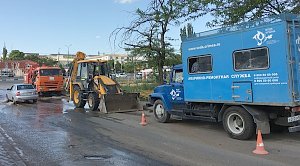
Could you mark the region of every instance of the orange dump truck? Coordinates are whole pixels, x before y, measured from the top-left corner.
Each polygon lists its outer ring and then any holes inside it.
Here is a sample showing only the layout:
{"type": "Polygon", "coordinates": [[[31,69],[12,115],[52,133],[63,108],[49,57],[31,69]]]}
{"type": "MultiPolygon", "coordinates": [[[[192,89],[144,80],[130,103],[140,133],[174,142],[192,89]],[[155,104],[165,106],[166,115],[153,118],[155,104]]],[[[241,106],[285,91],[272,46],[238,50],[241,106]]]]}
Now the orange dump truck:
{"type": "Polygon", "coordinates": [[[24,74],[24,83],[27,83],[35,85],[36,89],[40,96],[41,95],[49,95],[55,94],[60,95],[63,90],[63,76],[60,68],[58,67],[53,67],[41,66],[43,67],[31,68],[24,74]]]}

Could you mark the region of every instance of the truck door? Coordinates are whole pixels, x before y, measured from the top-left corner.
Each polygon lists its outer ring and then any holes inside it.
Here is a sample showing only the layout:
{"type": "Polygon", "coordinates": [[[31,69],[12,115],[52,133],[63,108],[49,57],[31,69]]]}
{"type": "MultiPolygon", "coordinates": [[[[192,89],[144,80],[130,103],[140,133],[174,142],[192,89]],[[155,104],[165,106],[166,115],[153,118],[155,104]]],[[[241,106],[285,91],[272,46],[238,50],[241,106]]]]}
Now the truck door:
{"type": "Polygon", "coordinates": [[[180,109],[184,108],[185,104],[184,99],[183,79],[183,70],[181,69],[173,69],[173,70],[170,83],[169,96],[173,109],[180,109]]]}
{"type": "Polygon", "coordinates": [[[289,44],[289,48],[290,62],[291,68],[290,66],[292,73],[291,71],[292,83],[292,91],[293,97],[295,101],[299,101],[300,99],[300,81],[299,83],[300,79],[300,20],[298,19],[294,20],[290,21],[292,22],[288,22],[288,28],[289,28],[288,32],[288,36],[289,40],[288,39],[289,44]]]}
{"type": "Polygon", "coordinates": [[[251,82],[234,82],[232,86],[233,94],[232,92],[232,97],[235,102],[253,102],[252,91],[252,86],[251,82]]]}

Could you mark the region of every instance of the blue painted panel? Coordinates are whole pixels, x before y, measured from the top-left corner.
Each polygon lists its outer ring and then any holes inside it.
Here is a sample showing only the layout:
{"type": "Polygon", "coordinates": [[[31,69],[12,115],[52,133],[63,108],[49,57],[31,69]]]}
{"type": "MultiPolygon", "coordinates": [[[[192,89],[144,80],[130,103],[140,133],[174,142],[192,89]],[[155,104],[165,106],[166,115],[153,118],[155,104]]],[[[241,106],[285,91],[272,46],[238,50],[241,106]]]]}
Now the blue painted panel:
{"type": "Polygon", "coordinates": [[[231,87],[234,82],[250,82],[252,86],[253,103],[257,103],[286,104],[290,104],[294,102],[292,95],[290,72],[289,59],[290,55],[288,51],[289,49],[287,39],[287,23],[283,21],[258,27],[251,28],[240,31],[205,37],[200,37],[192,40],[184,41],[182,44],[182,53],[184,77],[185,101],[195,101],[232,102],[236,102],[232,97],[232,91],[231,87]],[[233,61],[233,52],[237,50],[250,49],[259,47],[267,47],[269,52],[269,67],[263,70],[235,71],[233,61]],[[207,55],[209,54],[213,56],[212,61],[213,69],[212,73],[200,74],[192,74],[188,73],[188,58],[192,56],[207,55]]]}
{"type": "Polygon", "coordinates": [[[238,83],[233,83],[232,90],[233,94],[232,95],[233,100],[236,102],[247,102],[251,103],[253,101],[252,98],[252,87],[251,82],[236,82],[238,83]]]}

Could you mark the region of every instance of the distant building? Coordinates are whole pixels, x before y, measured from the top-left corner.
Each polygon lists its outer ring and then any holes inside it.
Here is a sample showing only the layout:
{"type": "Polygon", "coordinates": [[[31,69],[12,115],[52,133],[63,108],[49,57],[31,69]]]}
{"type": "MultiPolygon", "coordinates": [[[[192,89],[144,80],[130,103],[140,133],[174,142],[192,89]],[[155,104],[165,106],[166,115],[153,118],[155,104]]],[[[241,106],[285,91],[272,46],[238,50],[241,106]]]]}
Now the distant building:
{"type": "Polygon", "coordinates": [[[75,56],[76,55],[71,54],[67,55],[69,54],[52,54],[48,55],[43,55],[46,56],[55,60],[58,61],[58,64],[61,64],[66,67],[67,65],[68,64],[72,62],[75,56]]]}
{"type": "Polygon", "coordinates": [[[115,60],[113,61],[118,62],[122,64],[127,62],[128,60],[128,55],[126,54],[104,54],[100,55],[87,55],[87,59],[99,59],[108,61],[111,60],[115,60]]]}
{"type": "Polygon", "coordinates": [[[39,66],[38,63],[28,60],[12,61],[14,60],[8,60],[6,61],[0,61],[0,69],[1,71],[12,72],[14,73],[14,76],[21,77],[23,77],[24,74],[27,69],[32,66],[33,67],[37,67],[39,66]]]}

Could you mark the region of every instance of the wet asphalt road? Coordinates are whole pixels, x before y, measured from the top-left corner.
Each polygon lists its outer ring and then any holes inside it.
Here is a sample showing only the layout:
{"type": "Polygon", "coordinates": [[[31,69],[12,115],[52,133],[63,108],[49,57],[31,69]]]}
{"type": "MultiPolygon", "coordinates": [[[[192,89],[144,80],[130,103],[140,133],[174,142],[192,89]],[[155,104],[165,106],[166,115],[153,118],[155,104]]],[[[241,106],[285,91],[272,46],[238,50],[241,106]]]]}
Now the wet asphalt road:
{"type": "Polygon", "coordinates": [[[65,100],[58,97],[46,98],[40,99],[37,104],[23,103],[15,105],[4,102],[5,86],[7,84],[0,83],[0,144],[0,165],[167,165],[162,162],[123,148],[106,136],[96,131],[96,125],[92,122],[86,120],[93,116],[84,110],[74,110],[73,105],[65,100]]]}
{"type": "Polygon", "coordinates": [[[72,103],[68,103],[65,99],[57,98],[42,98],[35,104],[28,103],[15,105],[8,103],[1,102],[4,96],[4,87],[11,83],[0,83],[0,134],[0,165],[131,165],[235,165],[239,166],[268,165],[299,165],[300,147],[300,133],[275,132],[270,135],[263,136],[266,149],[271,153],[266,156],[259,156],[252,154],[256,144],[255,139],[244,141],[235,140],[228,137],[220,124],[211,123],[196,121],[186,121],[174,120],[170,123],[162,124],[156,122],[153,117],[152,113],[146,112],[148,125],[143,127],[139,124],[141,112],[120,113],[104,115],[98,112],[89,112],[88,109],[74,109],[72,103]]]}

